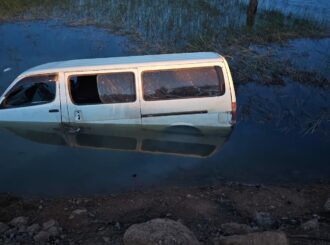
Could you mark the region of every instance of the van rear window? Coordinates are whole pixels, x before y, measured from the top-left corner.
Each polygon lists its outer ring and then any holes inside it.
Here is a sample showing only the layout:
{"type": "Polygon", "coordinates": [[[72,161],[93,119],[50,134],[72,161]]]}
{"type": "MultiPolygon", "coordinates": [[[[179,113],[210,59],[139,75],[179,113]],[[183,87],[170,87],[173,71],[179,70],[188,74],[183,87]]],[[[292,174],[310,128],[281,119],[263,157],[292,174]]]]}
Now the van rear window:
{"type": "Polygon", "coordinates": [[[73,103],[78,105],[99,104],[124,103],[136,101],[135,80],[134,73],[130,72],[126,72],[124,73],[112,73],[106,74],[92,75],[70,76],[70,88],[71,96],[73,103]]]}
{"type": "Polygon", "coordinates": [[[144,100],[149,101],[163,100],[180,99],[200,97],[211,97],[220,96],[225,93],[225,87],[223,73],[221,67],[215,66],[210,67],[187,68],[181,69],[161,70],[153,71],[146,71],[142,74],[143,88],[143,93],[144,100]]]}

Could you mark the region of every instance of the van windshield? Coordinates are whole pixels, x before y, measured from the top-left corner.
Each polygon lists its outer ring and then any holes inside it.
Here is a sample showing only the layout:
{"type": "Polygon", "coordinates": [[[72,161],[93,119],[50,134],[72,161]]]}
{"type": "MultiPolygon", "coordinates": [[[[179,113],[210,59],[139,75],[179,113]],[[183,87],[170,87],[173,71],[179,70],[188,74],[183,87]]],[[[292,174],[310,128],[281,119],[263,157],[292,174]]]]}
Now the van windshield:
{"type": "Polygon", "coordinates": [[[48,76],[39,76],[29,77],[25,78],[20,81],[8,92],[3,101],[0,108],[11,108],[28,106],[42,104],[51,102],[55,99],[56,91],[56,76],[52,75],[51,76],[47,75],[48,76]]]}

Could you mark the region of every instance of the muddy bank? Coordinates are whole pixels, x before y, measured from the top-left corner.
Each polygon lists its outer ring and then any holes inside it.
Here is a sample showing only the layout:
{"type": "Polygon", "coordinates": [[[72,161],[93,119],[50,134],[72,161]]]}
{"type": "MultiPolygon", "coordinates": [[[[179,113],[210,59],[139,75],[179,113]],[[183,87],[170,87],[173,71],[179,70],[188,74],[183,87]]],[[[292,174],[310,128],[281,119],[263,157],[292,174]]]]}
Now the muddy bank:
{"type": "Polygon", "coordinates": [[[218,186],[186,188],[176,188],[138,192],[131,192],[109,195],[46,199],[34,198],[20,198],[4,194],[0,195],[0,214],[2,225],[0,244],[11,244],[17,242],[24,244],[33,244],[41,241],[47,241],[57,244],[123,244],[123,236],[125,232],[131,225],[148,221],[157,218],[165,218],[178,221],[188,227],[194,234],[201,244],[216,244],[217,239],[236,234],[267,231],[281,231],[285,233],[291,244],[330,244],[330,220],[329,205],[327,201],[330,197],[330,183],[323,183],[306,186],[271,186],[245,185],[237,183],[229,183],[218,186]]]}

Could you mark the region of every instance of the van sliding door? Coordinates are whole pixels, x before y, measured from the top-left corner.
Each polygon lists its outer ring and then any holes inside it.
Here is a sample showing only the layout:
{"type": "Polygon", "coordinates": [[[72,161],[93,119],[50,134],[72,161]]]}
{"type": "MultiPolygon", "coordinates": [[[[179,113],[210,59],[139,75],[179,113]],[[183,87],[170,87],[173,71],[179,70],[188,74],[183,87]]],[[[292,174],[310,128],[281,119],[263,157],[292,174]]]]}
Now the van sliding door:
{"type": "Polygon", "coordinates": [[[77,124],[87,123],[88,124],[121,124],[126,125],[141,124],[140,103],[138,96],[139,89],[136,78],[137,71],[133,69],[128,69],[126,70],[110,70],[98,72],[91,72],[69,73],[66,74],[67,90],[67,103],[70,123],[77,124]]]}

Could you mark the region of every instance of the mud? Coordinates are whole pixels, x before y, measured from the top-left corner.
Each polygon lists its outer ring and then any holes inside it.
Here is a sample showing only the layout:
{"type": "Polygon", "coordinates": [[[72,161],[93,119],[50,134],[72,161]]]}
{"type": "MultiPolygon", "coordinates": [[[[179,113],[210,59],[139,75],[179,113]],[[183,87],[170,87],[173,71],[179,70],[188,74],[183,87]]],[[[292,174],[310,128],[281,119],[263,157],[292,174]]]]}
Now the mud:
{"type": "MultiPolygon", "coordinates": [[[[19,198],[4,194],[0,195],[0,222],[9,223],[13,218],[22,216],[27,217],[29,221],[27,225],[40,224],[52,219],[56,220],[61,228],[60,234],[50,238],[49,242],[60,244],[123,244],[123,234],[131,224],[141,223],[156,218],[167,218],[179,221],[191,229],[202,244],[213,244],[213,240],[221,236],[226,235],[222,225],[231,222],[248,225],[252,231],[284,231],[291,244],[330,244],[330,214],[325,208],[325,204],[330,195],[330,183],[322,183],[306,186],[270,186],[248,185],[237,183],[227,183],[222,185],[209,187],[173,188],[140,192],[130,192],[108,195],[44,199],[36,198],[19,198]],[[309,220],[312,225],[304,225],[309,220]],[[312,224],[316,221],[316,225],[312,224]]],[[[10,239],[7,231],[7,235],[1,234],[0,241],[15,241],[17,234],[10,239]]],[[[27,240],[21,244],[34,244],[34,239],[27,240]]]]}

